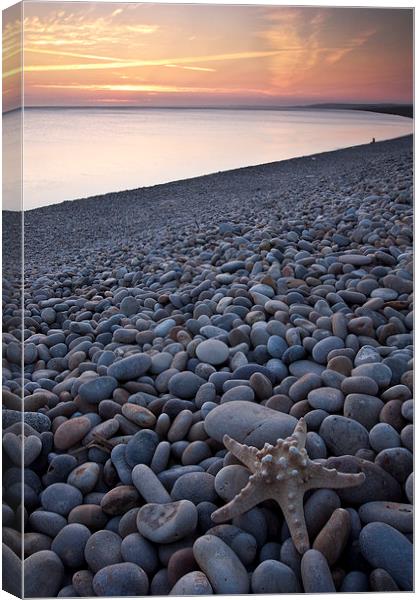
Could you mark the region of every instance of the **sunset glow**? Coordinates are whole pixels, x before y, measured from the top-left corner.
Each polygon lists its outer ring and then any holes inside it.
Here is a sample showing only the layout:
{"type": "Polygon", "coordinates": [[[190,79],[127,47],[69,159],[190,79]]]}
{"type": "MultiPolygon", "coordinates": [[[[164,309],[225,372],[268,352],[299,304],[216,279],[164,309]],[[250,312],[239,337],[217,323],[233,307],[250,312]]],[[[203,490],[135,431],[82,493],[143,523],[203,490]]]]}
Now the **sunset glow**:
{"type": "MultiPolygon", "coordinates": [[[[412,102],[412,11],[403,9],[313,8],[262,6],[235,6],[30,2],[23,5],[24,67],[24,96],[26,106],[81,106],[122,105],[157,106],[286,105],[295,103],[340,102],[412,102]]],[[[5,110],[13,108],[17,101],[14,91],[20,76],[20,24],[17,18],[6,23],[3,29],[5,110]]]]}

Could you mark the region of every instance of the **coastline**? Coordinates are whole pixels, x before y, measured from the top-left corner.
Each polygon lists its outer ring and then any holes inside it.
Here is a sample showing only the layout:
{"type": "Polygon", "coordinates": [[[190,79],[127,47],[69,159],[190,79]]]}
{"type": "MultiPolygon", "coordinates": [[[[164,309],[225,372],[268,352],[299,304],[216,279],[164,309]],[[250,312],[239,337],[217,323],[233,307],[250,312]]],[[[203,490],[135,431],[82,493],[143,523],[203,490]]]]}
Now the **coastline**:
{"type": "MultiPolygon", "coordinates": [[[[212,211],[208,213],[212,221],[221,220],[229,206],[241,210],[245,204],[256,210],[261,202],[269,202],[274,206],[281,193],[277,186],[294,184],[309,190],[312,178],[324,176],[332,181],[339,175],[341,179],[349,175],[349,185],[360,180],[355,174],[356,169],[365,170],[368,163],[376,164],[377,159],[395,156],[412,149],[413,139],[412,135],[380,142],[372,143],[275,162],[240,168],[162,184],[73,200],[25,211],[25,245],[28,259],[40,265],[55,256],[62,259],[79,251],[83,244],[90,249],[105,247],[112,242],[118,244],[123,239],[130,239],[132,245],[144,235],[148,240],[159,231],[160,227],[174,218],[183,226],[192,223],[201,217],[204,206],[212,206],[212,211]],[[69,226],[76,235],[68,236],[69,226]],[[94,226],[94,240],[92,240],[92,222],[94,226]],[[49,255],[43,250],[49,247],[49,255]]],[[[13,222],[16,218],[11,211],[3,211],[6,226],[9,218],[13,222]]]]}

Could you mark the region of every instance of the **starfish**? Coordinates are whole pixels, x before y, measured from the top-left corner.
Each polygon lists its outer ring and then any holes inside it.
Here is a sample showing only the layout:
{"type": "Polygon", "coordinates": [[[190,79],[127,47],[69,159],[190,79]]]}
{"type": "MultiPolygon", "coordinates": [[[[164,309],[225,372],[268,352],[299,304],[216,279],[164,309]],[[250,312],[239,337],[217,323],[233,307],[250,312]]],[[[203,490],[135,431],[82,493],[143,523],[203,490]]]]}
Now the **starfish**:
{"type": "Polygon", "coordinates": [[[345,488],[361,484],[365,479],[364,473],[343,473],[333,469],[328,469],[309,459],[305,446],[307,430],[305,419],[301,418],[298,422],[292,435],[284,440],[279,438],[275,446],[266,443],[260,451],[256,447],[240,444],[226,434],[223,439],[226,448],[251,471],[248,483],[229,503],[212,513],[211,517],[214,522],[220,523],[246,512],[265,500],[272,499],[277,502],[283,513],[296,549],[302,554],[310,548],[303,507],[303,498],[306,491],[316,488],[345,488]]]}

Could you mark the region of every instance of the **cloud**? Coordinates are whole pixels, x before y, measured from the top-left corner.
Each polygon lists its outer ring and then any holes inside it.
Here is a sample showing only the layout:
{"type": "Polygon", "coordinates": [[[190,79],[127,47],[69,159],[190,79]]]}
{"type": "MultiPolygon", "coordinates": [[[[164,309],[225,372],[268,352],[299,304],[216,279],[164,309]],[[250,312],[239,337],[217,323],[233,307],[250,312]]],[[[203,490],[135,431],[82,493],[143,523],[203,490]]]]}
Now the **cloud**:
{"type": "MultiPolygon", "coordinates": [[[[25,73],[37,72],[60,71],[58,72],[71,71],[117,69],[124,69],[155,66],[165,66],[169,64],[184,65],[206,62],[235,61],[249,59],[262,58],[278,54],[278,51],[251,51],[247,52],[239,52],[199,56],[195,56],[157,59],[147,60],[132,60],[118,59],[107,62],[59,64],[41,64],[25,65],[24,69],[25,73]]],[[[14,69],[3,73],[3,79],[16,73],[14,69]]]]}

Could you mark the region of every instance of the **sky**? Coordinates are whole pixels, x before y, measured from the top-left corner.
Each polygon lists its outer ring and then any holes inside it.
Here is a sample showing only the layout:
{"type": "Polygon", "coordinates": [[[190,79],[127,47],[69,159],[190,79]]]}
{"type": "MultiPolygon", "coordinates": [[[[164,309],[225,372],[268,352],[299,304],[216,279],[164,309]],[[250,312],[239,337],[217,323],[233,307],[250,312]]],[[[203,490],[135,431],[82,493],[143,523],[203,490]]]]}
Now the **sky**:
{"type": "Polygon", "coordinates": [[[413,38],[412,10],[403,9],[196,5],[175,5],[72,2],[24,2],[22,25],[16,8],[4,13],[3,24],[3,101],[5,111],[19,104],[20,48],[23,29],[24,101],[26,106],[277,106],[331,102],[412,102],[413,38]]]}

